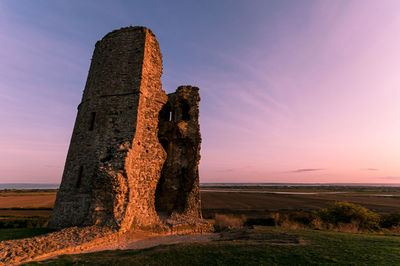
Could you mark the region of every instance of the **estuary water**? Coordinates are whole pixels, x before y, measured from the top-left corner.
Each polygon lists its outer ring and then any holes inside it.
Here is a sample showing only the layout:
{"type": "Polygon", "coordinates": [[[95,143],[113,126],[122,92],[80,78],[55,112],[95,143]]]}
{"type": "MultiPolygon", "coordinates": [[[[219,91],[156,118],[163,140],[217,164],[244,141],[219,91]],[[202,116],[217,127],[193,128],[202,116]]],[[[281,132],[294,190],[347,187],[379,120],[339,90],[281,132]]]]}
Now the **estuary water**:
{"type": "Polygon", "coordinates": [[[43,184],[31,183],[0,183],[0,190],[9,189],[58,189],[60,184],[49,184],[41,183],[43,184]]]}

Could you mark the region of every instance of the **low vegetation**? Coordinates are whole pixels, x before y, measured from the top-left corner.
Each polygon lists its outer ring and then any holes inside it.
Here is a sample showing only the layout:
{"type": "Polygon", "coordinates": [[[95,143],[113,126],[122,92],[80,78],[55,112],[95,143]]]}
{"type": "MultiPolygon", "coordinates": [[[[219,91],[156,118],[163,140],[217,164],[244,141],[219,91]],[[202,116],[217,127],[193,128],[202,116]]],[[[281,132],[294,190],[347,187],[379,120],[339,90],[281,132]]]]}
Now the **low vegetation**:
{"type": "Polygon", "coordinates": [[[234,228],[238,228],[242,226],[253,226],[257,225],[266,226],[275,226],[294,229],[301,228],[322,229],[348,232],[369,233],[379,233],[400,234],[400,212],[396,212],[384,215],[380,215],[362,206],[346,202],[334,202],[327,208],[323,208],[316,211],[307,212],[303,211],[296,211],[284,213],[275,212],[262,215],[253,216],[225,214],[215,214],[214,221],[215,227],[217,231],[225,230],[234,228]]]}
{"type": "MultiPolygon", "coordinates": [[[[296,211],[268,212],[252,214],[241,212],[230,214],[217,213],[205,215],[205,217],[214,223],[216,231],[221,231],[239,228],[246,226],[253,226],[257,225],[266,226],[275,226],[287,228],[304,228],[321,229],[351,232],[375,232],[400,234],[400,211],[390,213],[381,215],[359,205],[346,202],[334,202],[328,208],[324,208],[314,211],[296,211]]],[[[0,216],[0,229],[5,228],[41,228],[46,226],[49,218],[48,216],[0,216]]]]}
{"type": "Polygon", "coordinates": [[[314,225],[321,224],[319,225],[324,226],[329,229],[332,227],[336,228],[340,228],[348,226],[358,231],[364,230],[369,231],[375,231],[379,230],[380,226],[380,217],[377,213],[373,212],[362,206],[346,202],[334,202],[329,208],[325,208],[318,210],[315,214],[315,221],[313,221],[314,225]]]}
{"type": "Polygon", "coordinates": [[[214,220],[214,227],[216,231],[221,231],[235,229],[243,227],[244,224],[246,219],[242,216],[243,217],[238,217],[220,214],[216,214],[214,220]]]}
{"type": "Polygon", "coordinates": [[[298,244],[281,244],[262,241],[218,241],[203,243],[180,244],[139,250],[117,250],[75,255],[64,255],[52,260],[28,263],[28,265],[46,264],[51,265],[189,265],[312,265],[398,265],[400,261],[400,238],[396,236],[346,233],[320,230],[300,229],[296,230],[276,227],[255,227],[259,234],[269,234],[274,233],[294,237],[303,240],[298,244]]]}
{"type": "Polygon", "coordinates": [[[388,214],[382,215],[381,218],[381,222],[380,224],[382,228],[390,228],[398,226],[400,226],[400,211],[399,211],[388,214]]]}
{"type": "Polygon", "coordinates": [[[48,222],[49,217],[27,216],[8,216],[6,217],[0,217],[0,229],[7,228],[41,228],[46,226],[48,222]]]}

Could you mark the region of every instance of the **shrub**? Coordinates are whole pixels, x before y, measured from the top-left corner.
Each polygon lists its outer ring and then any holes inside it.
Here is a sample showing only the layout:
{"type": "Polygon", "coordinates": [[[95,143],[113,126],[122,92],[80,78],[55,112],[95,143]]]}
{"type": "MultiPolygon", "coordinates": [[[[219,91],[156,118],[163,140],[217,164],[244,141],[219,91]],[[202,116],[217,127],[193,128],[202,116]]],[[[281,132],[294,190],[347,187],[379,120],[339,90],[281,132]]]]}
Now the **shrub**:
{"type": "Polygon", "coordinates": [[[296,211],[296,212],[289,213],[289,215],[288,219],[293,222],[308,226],[311,225],[315,217],[314,217],[313,213],[296,211]]]}
{"type": "Polygon", "coordinates": [[[355,226],[362,230],[375,230],[379,229],[380,216],[376,213],[362,206],[346,202],[334,202],[330,207],[322,209],[316,212],[316,216],[321,219],[321,221],[327,224],[331,224],[335,226],[340,229],[345,227],[351,225],[353,231],[355,230],[355,226]]]}
{"type": "Polygon", "coordinates": [[[220,231],[230,229],[234,229],[243,227],[244,223],[244,218],[240,217],[236,217],[222,214],[215,214],[214,222],[214,226],[216,231],[220,231]]]}
{"type": "Polygon", "coordinates": [[[275,225],[280,227],[287,228],[296,229],[305,227],[303,223],[298,221],[302,219],[296,219],[299,218],[298,214],[297,212],[292,214],[284,213],[275,213],[271,215],[275,221],[275,225]],[[293,217],[296,220],[292,220],[293,217]]]}
{"type": "Polygon", "coordinates": [[[396,211],[398,212],[393,212],[389,214],[383,215],[382,215],[381,219],[380,226],[384,228],[391,228],[396,226],[400,226],[400,211],[396,211]]]}
{"type": "Polygon", "coordinates": [[[247,226],[259,225],[262,226],[275,226],[276,224],[275,219],[272,217],[268,217],[264,218],[248,218],[244,225],[247,226]]]}
{"type": "Polygon", "coordinates": [[[0,228],[36,228],[45,227],[47,224],[49,218],[47,217],[42,217],[34,216],[28,217],[13,216],[9,217],[1,217],[0,220],[0,228]]]}

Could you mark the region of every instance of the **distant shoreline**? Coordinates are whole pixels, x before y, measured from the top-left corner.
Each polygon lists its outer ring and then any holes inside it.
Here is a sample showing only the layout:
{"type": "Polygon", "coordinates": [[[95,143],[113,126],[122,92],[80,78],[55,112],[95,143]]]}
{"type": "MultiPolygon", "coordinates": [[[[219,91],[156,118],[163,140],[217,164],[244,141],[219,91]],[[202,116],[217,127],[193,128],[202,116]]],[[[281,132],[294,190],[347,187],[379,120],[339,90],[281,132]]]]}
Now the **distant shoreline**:
{"type": "Polygon", "coordinates": [[[204,187],[210,187],[210,186],[214,187],[219,186],[223,187],[230,186],[243,186],[241,187],[247,186],[256,187],[254,186],[271,187],[277,187],[281,186],[294,187],[316,187],[333,186],[356,187],[400,187],[400,183],[201,183],[200,185],[204,187]]]}
{"type": "Polygon", "coordinates": [[[61,184],[49,184],[31,183],[0,183],[0,190],[9,189],[15,189],[19,190],[28,189],[58,189],[60,185],[61,184]]]}
{"type": "MultiPolygon", "coordinates": [[[[400,187],[400,183],[201,183],[200,186],[203,187],[330,187],[334,186],[349,187],[400,187]]],[[[0,190],[9,189],[15,189],[19,190],[24,189],[59,189],[60,184],[33,183],[32,183],[0,183],[0,190]]]]}

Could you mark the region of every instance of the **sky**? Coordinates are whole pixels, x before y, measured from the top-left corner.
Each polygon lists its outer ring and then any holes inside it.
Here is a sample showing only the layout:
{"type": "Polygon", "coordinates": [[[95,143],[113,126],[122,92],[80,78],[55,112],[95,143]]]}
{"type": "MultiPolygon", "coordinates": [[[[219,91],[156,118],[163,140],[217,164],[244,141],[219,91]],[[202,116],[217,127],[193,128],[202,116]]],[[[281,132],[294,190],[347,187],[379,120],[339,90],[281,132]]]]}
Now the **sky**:
{"type": "Polygon", "coordinates": [[[49,0],[1,0],[0,8],[0,183],[60,183],[75,119],[86,80],[95,43],[110,31],[131,25],[141,25],[150,28],[158,39],[163,57],[163,90],[173,92],[180,85],[189,84],[201,88],[200,119],[202,138],[200,173],[200,182],[376,183],[400,183],[400,1],[394,0],[314,1],[310,0],[252,1],[239,0],[201,1],[115,1],[73,0],[69,1],[49,0]]]}

